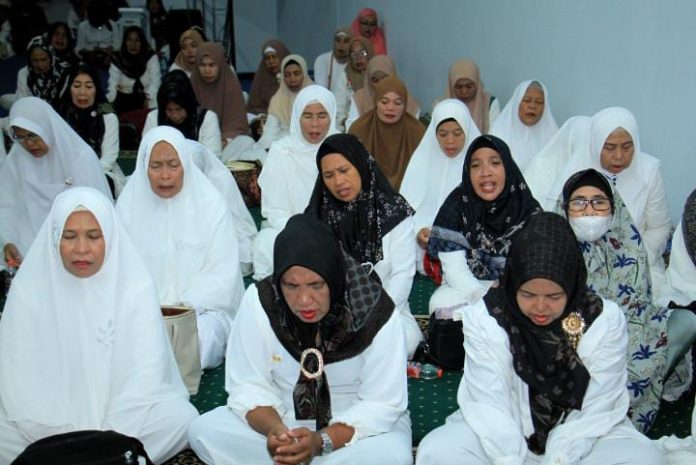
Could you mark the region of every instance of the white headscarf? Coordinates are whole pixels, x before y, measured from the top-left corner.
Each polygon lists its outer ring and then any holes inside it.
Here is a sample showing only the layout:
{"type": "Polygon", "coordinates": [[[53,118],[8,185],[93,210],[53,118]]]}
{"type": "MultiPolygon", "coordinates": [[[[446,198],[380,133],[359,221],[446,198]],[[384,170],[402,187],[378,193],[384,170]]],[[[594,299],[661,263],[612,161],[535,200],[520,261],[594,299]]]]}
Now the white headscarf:
{"type": "Polygon", "coordinates": [[[48,152],[40,158],[33,157],[20,143],[15,143],[0,171],[0,237],[18,246],[20,252],[24,253],[29,248],[51,207],[54,198],[61,192],[74,186],[88,186],[96,188],[111,198],[111,194],[95,153],[87,144],[53,109],[47,102],[35,97],[26,97],[18,100],[12,107],[9,117],[9,125],[27,130],[41,137],[49,148],[48,152]]]}
{"type": "Polygon", "coordinates": [[[111,202],[98,190],[78,186],[58,195],[51,209],[14,280],[0,325],[0,400],[10,421],[14,422],[25,436],[32,440],[61,432],[89,429],[115,429],[132,437],[140,434],[150,406],[167,399],[188,397],[173,356],[170,343],[165,331],[154,284],[127,233],[118,220],[111,202]],[[90,211],[99,223],[105,242],[105,256],[101,268],[92,277],[80,278],[69,273],[63,265],[59,249],[62,233],[68,216],[77,209],[90,211]]]}
{"type": "Polygon", "coordinates": [[[254,220],[245,204],[237,183],[227,167],[221,162],[219,158],[202,144],[192,140],[186,140],[191,147],[194,163],[207,177],[222,195],[234,220],[234,227],[237,233],[240,263],[252,263],[251,245],[258,232],[254,220]]]}
{"type": "Polygon", "coordinates": [[[543,83],[537,80],[527,80],[517,86],[512,97],[495,120],[491,128],[490,133],[503,139],[510,147],[512,156],[520,170],[524,170],[534,156],[552,137],[558,130],[558,126],[553,116],[549,102],[549,95],[543,83]],[[538,83],[543,89],[545,100],[544,109],[541,119],[533,126],[527,126],[519,119],[518,112],[519,106],[528,88],[533,82],[538,83]]]}
{"type": "Polygon", "coordinates": [[[120,218],[132,238],[154,278],[157,285],[161,305],[182,303],[199,311],[214,310],[227,312],[231,317],[235,313],[244,290],[239,263],[237,243],[233,239],[236,235],[228,207],[220,193],[192,161],[191,147],[179,130],[166,126],[160,126],[148,131],[140,144],[135,171],[120,196],[116,207],[120,218]],[[152,190],[147,173],[150,155],[155,145],[160,142],[166,142],[173,146],[179,157],[184,173],[183,187],[179,193],[168,199],[161,198],[152,190]]]}
{"type": "Polygon", "coordinates": [[[415,210],[414,221],[415,232],[424,227],[430,228],[440,207],[451,191],[461,183],[464,159],[470,143],[481,135],[466,105],[458,100],[449,98],[442,101],[435,106],[430,123],[420,143],[416,149],[409,163],[402,182],[400,192],[415,210]],[[453,119],[461,126],[466,138],[464,148],[453,158],[449,158],[442,150],[437,139],[437,128],[445,119],[453,119]]]}
{"type": "Polygon", "coordinates": [[[546,211],[555,211],[557,202],[566,181],[574,173],[580,171],[579,165],[586,159],[585,155],[589,144],[589,133],[591,118],[586,116],[575,116],[568,119],[546,145],[534,156],[524,172],[524,177],[533,195],[546,211]]]}
{"type": "Polygon", "coordinates": [[[315,144],[310,143],[303,137],[300,120],[306,106],[315,103],[321,104],[327,110],[330,120],[329,128],[325,137],[337,133],[335,122],[336,118],[336,101],[332,92],[320,85],[310,85],[301,90],[293,103],[289,134],[273,143],[258,182],[262,192],[277,189],[278,185],[285,186],[293,185],[291,191],[287,192],[289,203],[297,207],[295,212],[287,212],[291,214],[302,212],[309,201],[318,173],[316,162],[316,153],[323,140],[315,144]]]}

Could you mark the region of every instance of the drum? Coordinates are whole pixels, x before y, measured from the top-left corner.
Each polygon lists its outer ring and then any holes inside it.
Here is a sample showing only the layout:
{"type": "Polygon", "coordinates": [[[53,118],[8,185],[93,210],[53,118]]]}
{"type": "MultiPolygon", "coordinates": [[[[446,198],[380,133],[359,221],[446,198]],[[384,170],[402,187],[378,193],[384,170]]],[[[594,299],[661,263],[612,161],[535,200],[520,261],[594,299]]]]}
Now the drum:
{"type": "Polygon", "coordinates": [[[244,161],[229,161],[226,165],[235,179],[247,207],[256,207],[260,205],[261,195],[261,191],[257,181],[261,170],[261,166],[260,162],[244,161]]]}
{"type": "Polygon", "coordinates": [[[181,375],[185,385],[191,395],[197,394],[202,373],[200,361],[196,315],[195,311],[187,307],[181,306],[162,306],[161,308],[167,333],[168,333],[174,354],[181,375]]]}

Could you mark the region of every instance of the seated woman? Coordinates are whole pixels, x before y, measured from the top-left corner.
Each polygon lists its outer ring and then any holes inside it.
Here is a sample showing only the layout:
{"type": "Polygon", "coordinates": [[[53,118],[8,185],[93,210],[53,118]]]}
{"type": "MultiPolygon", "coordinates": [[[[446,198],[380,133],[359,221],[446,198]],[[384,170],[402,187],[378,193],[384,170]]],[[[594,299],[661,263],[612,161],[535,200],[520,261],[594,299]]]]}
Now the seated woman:
{"type": "Polygon", "coordinates": [[[448,319],[457,308],[476,302],[491,285],[496,285],[501,276],[514,238],[531,216],[542,210],[527,188],[523,177],[514,161],[505,142],[493,135],[483,135],[474,140],[469,147],[465,157],[460,185],[450,193],[435,218],[428,245],[426,270],[440,286],[431,297],[429,305],[430,313],[438,312],[438,317],[448,319]]]}
{"type": "MultiPolygon", "coordinates": [[[[337,116],[339,124],[337,126],[343,131],[350,126],[347,121],[348,115],[354,93],[361,89],[365,83],[365,79],[368,62],[375,56],[372,47],[370,40],[360,37],[353,37],[349,44],[349,57],[343,73],[340,74],[334,93],[337,101],[337,116]]],[[[356,110],[351,122],[358,118],[359,115],[356,110]]]]}
{"type": "Polygon", "coordinates": [[[111,201],[100,192],[91,188],[76,187],[57,196],[50,211],[13,282],[0,325],[0,462],[9,463],[31,443],[48,436],[80,430],[111,430],[140,439],[153,462],[162,463],[186,447],[186,428],[199,414],[188,401],[188,394],[182,382],[162,320],[154,282],[116,215],[111,201]]]}
{"type": "MultiPolygon", "coordinates": [[[[618,192],[614,192],[605,177],[592,168],[574,174],[567,181],[563,189],[561,206],[580,244],[588,271],[588,287],[603,298],[611,300],[618,304],[626,319],[629,338],[627,348],[628,370],[628,389],[631,394],[631,408],[629,415],[635,426],[645,433],[649,430],[657,415],[664,389],[683,391],[686,386],[679,386],[679,379],[689,378],[687,366],[681,366],[677,377],[667,384],[667,377],[677,360],[676,355],[682,356],[685,348],[678,339],[672,339],[670,332],[673,311],[653,304],[647,252],[630,214],[618,192]]],[[[696,315],[692,315],[694,334],[691,338],[696,338],[696,315]]]]}
{"type": "Polygon", "coordinates": [[[400,192],[415,210],[414,221],[414,247],[416,251],[416,270],[424,274],[423,261],[434,219],[446,198],[460,183],[465,155],[469,146],[480,134],[466,106],[457,99],[446,99],[435,106],[430,123],[406,170],[400,192]]]}
{"type": "MultiPolygon", "coordinates": [[[[390,76],[398,77],[395,64],[391,57],[384,55],[377,55],[368,62],[365,74],[364,85],[353,93],[350,104],[346,121],[346,129],[350,128],[357,119],[375,108],[375,86],[383,79],[390,76]]],[[[408,100],[406,111],[415,118],[418,119],[420,115],[420,103],[408,92],[408,100]]]]}
{"type": "Polygon", "coordinates": [[[315,85],[302,89],[293,103],[290,133],[272,145],[258,181],[261,192],[261,213],[266,220],[253,245],[254,267],[254,279],[258,281],[271,274],[273,269],[273,244],[277,235],[284,227],[290,217],[304,211],[310,198],[318,173],[316,162],[316,154],[320,145],[327,136],[336,133],[335,123],[335,100],[333,94],[325,88],[315,85]]]}
{"type": "Polygon", "coordinates": [[[222,363],[231,324],[244,290],[240,270],[237,242],[231,239],[236,236],[232,217],[222,196],[193,162],[190,148],[182,134],[174,128],[162,126],[148,132],[141,143],[134,172],[118,200],[117,209],[120,219],[146,264],[156,283],[161,305],[184,305],[196,311],[202,369],[211,368],[222,363]]]}
{"type": "Polygon", "coordinates": [[[351,28],[355,37],[360,37],[368,39],[371,43],[376,55],[387,55],[387,51],[386,38],[382,29],[378,24],[378,17],[376,11],[370,8],[362,8],[352,23],[351,28]]]}
{"type": "Polygon", "coordinates": [[[113,58],[109,71],[107,98],[113,105],[114,109],[121,119],[125,119],[135,124],[136,128],[141,132],[147,110],[157,107],[157,93],[161,78],[161,72],[158,58],[155,52],[151,49],[143,31],[139,26],[130,26],[124,30],[122,44],[119,52],[114,53],[113,58]]]}
{"type": "Polygon", "coordinates": [[[34,240],[51,207],[54,198],[61,192],[76,186],[87,186],[97,188],[107,196],[111,194],[95,153],[87,144],[60,116],[48,103],[36,97],[26,97],[17,101],[10,112],[9,123],[15,142],[0,172],[0,237],[4,240],[3,249],[5,261],[20,262],[34,240]]]}
{"type": "Polygon", "coordinates": [[[143,130],[143,134],[155,127],[165,125],[176,128],[188,139],[198,141],[219,158],[222,154],[222,141],[219,123],[217,115],[214,111],[210,111],[200,105],[189,79],[183,71],[175,70],[168,73],[164,76],[157,94],[157,109],[151,111],[146,118],[143,130]]]}
{"type": "Polygon", "coordinates": [[[367,264],[377,273],[384,288],[392,299],[401,318],[409,358],[413,355],[423,336],[410,310],[408,300],[415,272],[415,249],[413,245],[413,210],[406,200],[392,188],[372,157],[354,135],[337,134],[327,138],[321,145],[316,155],[316,162],[319,174],[306,212],[329,225],[345,250],[361,264],[367,264]]]}
{"type": "Polygon", "coordinates": [[[57,60],[50,45],[46,43],[43,36],[37,36],[30,41],[27,47],[27,65],[19,70],[17,77],[17,83],[15,93],[2,95],[0,99],[0,105],[8,111],[19,98],[33,96],[43,99],[55,107],[59,102],[67,88],[67,81],[70,71],[70,66],[65,62],[57,60]]]}
{"type": "Polygon", "coordinates": [[[533,158],[558,130],[558,126],[552,114],[547,90],[540,81],[534,80],[532,81],[525,81],[518,85],[512,97],[490,128],[490,133],[502,139],[509,145],[514,159],[520,170],[524,170],[533,158]]]}
{"type": "Polygon", "coordinates": [[[280,65],[286,56],[290,54],[289,49],[279,40],[275,39],[271,39],[263,43],[261,50],[262,56],[253,79],[250,90],[249,97],[247,104],[247,112],[253,114],[266,114],[272,97],[278,91],[280,84],[277,76],[280,71],[280,65]]]}
{"type": "Polygon", "coordinates": [[[532,159],[524,171],[524,175],[530,190],[545,211],[556,211],[558,204],[558,200],[561,195],[564,183],[574,173],[580,170],[579,166],[584,162],[589,145],[589,134],[591,122],[591,118],[587,116],[573,116],[567,120],[549,141],[532,159]]]}
{"type": "Polygon", "coordinates": [[[179,41],[180,50],[174,60],[169,69],[169,71],[180,70],[186,73],[189,79],[196,68],[196,58],[198,46],[206,41],[202,33],[203,31],[198,27],[192,27],[181,34],[179,41]]]}
{"type": "Polygon", "coordinates": [[[197,66],[191,77],[191,82],[196,96],[201,106],[217,114],[221,135],[222,152],[221,157],[223,162],[234,160],[265,160],[266,151],[254,148],[255,141],[250,137],[250,131],[246,116],[245,104],[241,86],[236,75],[230,68],[226,59],[224,50],[221,45],[211,42],[206,42],[197,47],[197,66]]]}
{"type": "Polygon", "coordinates": [[[281,63],[280,70],[282,77],[278,91],[274,94],[269,103],[267,119],[263,127],[263,134],[257,144],[267,151],[272,143],[280,139],[287,134],[290,129],[293,103],[299,92],[304,88],[313,84],[307,72],[307,66],[304,58],[296,54],[286,55],[281,63]]]}
{"type": "Polygon", "coordinates": [[[458,99],[466,105],[480,132],[484,134],[488,133],[491,126],[500,113],[500,105],[498,99],[484,89],[484,84],[480,77],[480,72],[478,67],[474,61],[464,59],[456,62],[450,67],[448,91],[449,97],[458,99]]]}
{"type": "Polygon", "coordinates": [[[101,86],[101,81],[97,72],[92,68],[86,65],[80,65],[72,72],[68,82],[69,93],[64,96],[60,109],[61,115],[67,122],[93,150],[99,159],[102,170],[106,176],[113,196],[117,196],[125,186],[126,178],[117,162],[119,151],[119,125],[117,116],[111,111],[101,86]]]}
{"type": "Polygon", "coordinates": [[[79,57],[75,53],[73,36],[67,23],[60,21],[51,24],[46,33],[46,41],[52,48],[56,59],[66,63],[72,68],[76,67],[80,61],[79,57]]]}
{"type": "Polygon", "coordinates": [[[420,444],[416,461],[418,465],[462,463],[469,464],[540,464],[665,465],[665,460],[659,449],[634,428],[626,416],[629,405],[629,394],[625,388],[627,332],[623,314],[613,302],[601,299],[586,287],[588,273],[571,228],[561,216],[547,212],[532,216],[513,242],[500,286],[490,289],[482,300],[462,312],[466,360],[457,398],[459,409],[448,418],[445,425],[429,433],[420,444]]]}
{"type": "Polygon", "coordinates": [[[156,52],[160,52],[167,43],[169,35],[168,30],[168,14],[162,0],[147,0],[146,5],[149,15],[149,22],[152,39],[154,40],[156,52]]]}
{"type": "Polygon", "coordinates": [[[379,167],[395,190],[399,190],[408,164],[414,151],[420,143],[425,131],[423,124],[406,111],[408,103],[409,94],[404,84],[396,76],[390,76],[381,80],[376,86],[374,104],[374,109],[360,117],[350,128],[349,133],[358,137],[375,159],[379,167]]]}
{"type": "Polygon", "coordinates": [[[121,46],[121,31],[119,25],[114,20],[110,18],[111,10],[105,2],[95,1],[88,1],[86,8],[86,19],[79,24],[76,35],[77,39],[75,51],[85,63],[100,70],[108,70],[111,62],[113,52],[121,46]]]}
{"type": "Polygon", "coordinates": [[[206,464],[297,464],[310,462],[319,464],[404,465],[412,463],[410,419],[407,409],[406,358],[400,322],[391,300],[381,287],[340,245],[326,225],[306,215],[295,215],[274,242],[274,274],[247,289],[230,340],[226,365],[227,404],[206,414],[192,424],[188,434],[192,449],[206,464]]]}

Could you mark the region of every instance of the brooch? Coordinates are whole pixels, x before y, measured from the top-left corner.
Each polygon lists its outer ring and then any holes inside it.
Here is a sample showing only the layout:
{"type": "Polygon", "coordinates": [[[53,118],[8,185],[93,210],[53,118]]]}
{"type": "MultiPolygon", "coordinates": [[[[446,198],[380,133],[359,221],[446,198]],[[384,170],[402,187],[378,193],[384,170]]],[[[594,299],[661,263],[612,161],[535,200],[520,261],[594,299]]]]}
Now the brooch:
{"type": "Polygon", "coordinates": [[[584,320],[579,312],[572,312],[561,321],[561,326],[573,348],[577,349],[580,339],[585,329],[586,325],[584,320]]]}
{"type": "Polygon", "coordinates": [[[301,355],[300,364],[300,370],[303,375],[307,378],[312,380],[317,379],[323,374],[324,366],[323,356],[319,350],[315,348],[308,348],[303,351],[301,355]],[[308,371],[305,367],[305,362],[308,355],[313,354],[317,359],[318,363],[318,367],[316,372],[312,373],[308,371]]]}

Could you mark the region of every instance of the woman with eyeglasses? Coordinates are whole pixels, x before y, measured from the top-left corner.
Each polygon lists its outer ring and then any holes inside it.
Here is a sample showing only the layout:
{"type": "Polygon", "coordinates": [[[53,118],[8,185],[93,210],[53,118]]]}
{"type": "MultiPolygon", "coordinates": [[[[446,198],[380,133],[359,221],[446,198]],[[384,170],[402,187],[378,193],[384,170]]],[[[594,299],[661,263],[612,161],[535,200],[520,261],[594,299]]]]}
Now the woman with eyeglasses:
{"type": "Polygon", "coordinates": [[[363,37],[370,40],[376,55],[387,55],[387,45],[383,30],[379,25],[378,20],[378,16],[375,10],[370,8],[364,8],[359,12],[357,16],[353,21],[351,26],[354,36],[359,37],[363,37]]]}
{"type": "Polygon", "coordinates": [[[108,197],[112,197],[95,152],[63,119],[48,103],[36,97],[25,97],[17,101],[13,106],[9,116],[9,125],[15,142],[5,162],[0,170],[0,237],[3,243],[3,258],[5,262],[19,263],[33,241],[49,211],[54,198],[60,193],[74,186],[85,186],[97,188],[108,197]]]}
{"type": "Polygon", "coordinates": [[[646,247],[620,194],[612,189],[606,178],[594,169],[588,169],[574,174],[565,183],[560,204],[578,240],[588,271],[587,286],[605,299],[613,300],[622,310],[626,319],[628,332],[627,358],[628,362],[628,380],[627,385],[631,398],[629,416],[636,427],[645,433],[649,430],[657,415],[664,388],[670,398],[686,386],[680,386],[688,375],[686,364],[679,365],[675,376],[668,383],[667,378],[683,354],[684,342],[680,337],[673,338],[671,320],[676,315],[673,310],[653,305],[651,284],[646,247]]]}

